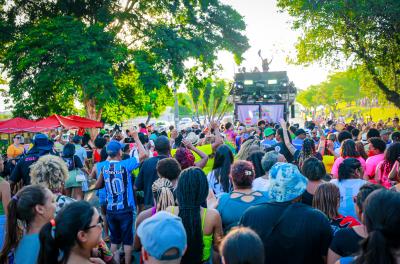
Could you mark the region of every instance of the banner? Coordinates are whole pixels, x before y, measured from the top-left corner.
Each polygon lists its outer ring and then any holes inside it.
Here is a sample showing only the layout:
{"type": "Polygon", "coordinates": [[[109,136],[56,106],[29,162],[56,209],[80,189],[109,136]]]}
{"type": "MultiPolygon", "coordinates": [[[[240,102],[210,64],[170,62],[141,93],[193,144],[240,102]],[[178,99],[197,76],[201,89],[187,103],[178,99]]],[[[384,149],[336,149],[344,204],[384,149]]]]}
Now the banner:
{"type": "Polygon", "coordinates": [[[261,105],[261,119],[268,121],[269,123],[273,122],[274,123],[279,123],[280,118],[284,118],[284,105],[261,105]]]}
{"type": "Polygon", "coordinates": [[[237,109],[238,119],[241,123],[243,123],[247,126],[253,125],[258,123],[259,117],[259,105],[237,105],[237,109]]]}

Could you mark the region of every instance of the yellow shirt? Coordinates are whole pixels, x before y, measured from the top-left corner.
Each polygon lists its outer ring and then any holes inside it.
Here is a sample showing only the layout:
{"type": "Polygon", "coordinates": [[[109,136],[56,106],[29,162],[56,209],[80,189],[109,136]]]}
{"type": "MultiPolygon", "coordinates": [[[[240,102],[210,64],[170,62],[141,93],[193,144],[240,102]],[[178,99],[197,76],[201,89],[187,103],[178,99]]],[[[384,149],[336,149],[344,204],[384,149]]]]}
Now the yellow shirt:
{"type": "Polygon", "coordinates": [[[23,145],[19,145],[17,148],[14,144],[11,144],[7,149],[7,156],[11,158],[15,158],[20,155],[23,154],[24,150],[24,149],[23,145]]]}

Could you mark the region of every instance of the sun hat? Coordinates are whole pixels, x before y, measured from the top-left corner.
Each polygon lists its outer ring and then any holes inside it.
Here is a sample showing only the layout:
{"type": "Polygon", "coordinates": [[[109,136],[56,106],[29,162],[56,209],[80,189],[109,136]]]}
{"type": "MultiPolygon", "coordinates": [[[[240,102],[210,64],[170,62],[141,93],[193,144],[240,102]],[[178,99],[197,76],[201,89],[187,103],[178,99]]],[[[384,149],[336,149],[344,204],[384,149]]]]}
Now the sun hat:
{"type": "Polygon", "coordinates": [[[305,192],[308,181],[306,177],[302,175],[297,167],[294,164],[278,162],[270,169],[269,173],[270,185],[268,191],[270,198],[272,202],[287,202],[292,200],[300,196],[305,192]]]}
{"type": "Polygon", "coordinates": [[[144,220],[139,226],[137,232],[138,236],[143,247],[150,255],[158,260],[173,260],[182,257],[186,248],[187,243],[186,232],[184,227],[180,218],[170,213],[164,211],[160,211],[153,216],[144,220]],[[178,253],[171,255],[165,254],[172,249],[176,249],[178,253]]]}
{"type": "Polygon", "coordinates": [[[49,140],[47,135],[40,133],[38,134],[36,134],[33,141],[34,145],[37,149],[48,151],[52,149],[54,143],[49,140]]]}
{"type": "Polygon", "coordinates": [[[194,132],[190,132],[190,134],[189,132],[185,139],[192,143],[193,146],[196,146],[198,144],[199,140],[198,134],[197,136],[194,132]]]}
{"type": "Polygon", "coordinates": [[[267,137],[272,135],[276,133],[275,132],[274,129],[273,129],[269,127],[265,129],[264,132],[264,136],[266,136],[267,137]]]}

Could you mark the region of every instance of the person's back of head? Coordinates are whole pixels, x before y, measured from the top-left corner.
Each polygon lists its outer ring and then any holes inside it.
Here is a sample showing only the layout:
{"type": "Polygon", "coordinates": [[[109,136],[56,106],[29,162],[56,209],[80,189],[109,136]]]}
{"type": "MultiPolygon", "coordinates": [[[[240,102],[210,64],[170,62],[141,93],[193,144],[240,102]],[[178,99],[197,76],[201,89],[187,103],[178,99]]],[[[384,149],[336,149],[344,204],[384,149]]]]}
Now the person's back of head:
{"type": "Polygon", "coordinates": [[[367,197],[364,206],[364,223],[368,232],[368,236],[361,244],[361,255],[355,259],[355,263],[360,264],[365,264],[382,263],[393,264],[398,263],[398,254],[400,246],[400,213],[400,193],[386,190],[376,190],[367,197]]]}
{"type": "Polygon", "coordinates": [[[159,154],[168,155],[170,151],[170,143],[168,137],[164,136],[159,136],[154,142],[155,148],[156,150],[159,154]]]}
{"type": "Polygon", "coordinates": [[[382,189],[385,188],[381,185],[369,183],[365,183],[367,184],[362,185],[359,190],[355,199],[356,208],[357,214],[360,220],[363,217],[361,216],[364,210],[364,203],[366,199],[370,194],[376,190],[382,189]]]}
{"type": "Polygon", "coordinates": [[[62,156],[65,158],[72,158],[75,154],[75,145],[71,143],[68,143],[64,146],[62,156]]]}
{"type": "Polygon", "coordinates": [[[169,206],[173,206],[175,205],[175,201],[173,193],[174,187],[173,189],[173,184],[168,179],[164,178],[158,178],[152,185],[152,191],[156,206],[156,212],[166,210],[169,206]]]}
{"type": "Polygon", "coordinates": [[[250,161],[253,165],[255,172],[255,178],[257,178],[263,176],[265,173],[264,169],[262,167],[261,163],[263,156],[264,158],[265,153],[266,152],[262,151],[258,150],[260,151],[252,151],[249,156],[247,160],[248,161],[250,161]]]}
{"type": "Polygon", "coordinates": [[[215,154],[213,168],[212,168],[217,181],[220,183],[224,192],[229,192],[230,188],[230,182],[229,177],[231,166],[234,160],[234,157],[231,149],[225,144],[218,147],[215,154]]]}
{"type": "Polygon", "coordinates": [[[107,140],[105,138],[101,137],[96,137],[95,141],[94,139],[94,144],[97,149],[103,149],[107,143],[107,140]]]}
{"type": "Polygon", "coordinates": [[[66,181],[69,175],[67,166],[65,162],[60,157],[53,155],[46,155],[39,158],[38,161],[31,165],[30,174],[32,184],[38,184],[42,185],[47,188],[49,188],[52,192],[57,193],[62,191],[64,182],[66,181]]]}
{"type": "Polygon", "coordinates": [[[322,179],[326,174],[325,164],[316,158],[312,157],[305,160],[302,167],[302,172],[303,174],[308,180],[313,181],[318,181],[322,179]]]}
{"type": "Polygon", "coordinates": [[[370,128],[367,133],[367,139],[369,139],[373,137],[380,137],[380,133],[378,129],[372,128],[370,128]]]}
{"type": "Polygon", "coordinates": [[[237,160],[232,164],[231,171],[231,178],[234,185],[238,188],[251,188],[252,184],[253,181],[255,177],[255,173],[253,164],[249,161],[237,160]]]}
{"type": "Polygon", "coordinates": [[[345,158],[350,157],[354,158],[358,158],[360,155],[357,150],[356,147],[356,143],[351,139],[347,139],[342,142],[341,151],[341,157],[345,158]]]}
{"type": "Polygon", "coordinates": [[[140,239],[142,246],[142,258],[145,264],[179,264],[186,249],[187,245],[187,238],[185,229],[180,218],[174,215],[164,211],[161,211],[151,217],[144,220],[138,227],[137,234],[140,239]]]}
{"type": "Polygon", "coordinates": [[[381,138],[377,137],[371,137],[373,138],[369,138],[369,140],[368,140],[370,144],[370,150],[374,149],[376,153],[384,153],[384,152],[386,148],[386,144],[381,138]],[[372,145],[372,149],[371,147],[372,145]]]}
{"type": "Polygon", "coordinates": [[[351,130],[351,134],[353,138],[353,140],[357,140],[358,137],[360,133],[360,130],[356,128],[355,128],[351,130]]]}
{"type": "Polygon", "coordinates": [[[341,143],[345,140],[348,139],[352,139],[352,134],[348,131],[344,130],[340,132],[338,136],[338,140],[340,144],[341,143]]]}
{"type": "Polygon", "coordinates": [[[400,142],[400,131],[396,131],[392,133],[391,137],[393,142],[400,142]]]}
{"type": "Polygon", "coordinates": [[[265,154],[261,161],[261,165],[264,171],[267,172],[272,168],[272,166],[278,162],[283,162],[284,156],[278,152],[276,151],[270,151],[266,153],[265,154]]]}
{"type": "Polygon", "coordinates": [[[173,158],[166,158],[158,161],[156,169],[158,174],[160,178],[165,178],[172,182],[172,181],[177,180],[181,172],[181,167],[177,160],[173,158]]]}
{"type": "Polygon", "coordinates": [[[335,185],[331,183],[324,183],[320,185],[319,185],[317,189],[313,198],[313,202],[312,203],[313,207],[321,211],[330,219],[335,219],[339,214],[338,209],[340,201],[340,193],[339,188],[335,185]]]}
{"type": "Polygon", "coordinates": [[[338,176],[339,181],[345,180],[348,179],[359,179],[362,174],[362,170],[361,163],[358,159],[352,158],[347,158],[339,165],[338,176]]]}
{"type": "Polygon", "coordinates": [[[220,245],[220,254],[225,264],[264,264],[264,247],[262,241],[258,235],[254,231],[249,228],[243,227],[238,228],[234,228],[225,236],[220,245]]]}

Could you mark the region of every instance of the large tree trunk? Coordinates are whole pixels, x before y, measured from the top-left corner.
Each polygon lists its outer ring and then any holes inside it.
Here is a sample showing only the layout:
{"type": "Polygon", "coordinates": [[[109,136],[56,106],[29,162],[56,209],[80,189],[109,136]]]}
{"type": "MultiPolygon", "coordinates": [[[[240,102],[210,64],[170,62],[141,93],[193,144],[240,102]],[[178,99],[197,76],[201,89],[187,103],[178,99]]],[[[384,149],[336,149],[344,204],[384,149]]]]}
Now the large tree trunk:
{"type": "MultiPolygon", "coordinates": [[[[102,113],[102,109],[98,111],[96,109],[96,103],[94,99],[89,99],[84,101],[84,105],[86,110],[86,117],[93,120],[100,121],[102,113]]],[[[93,140],[94,140],[98,133],[98,129],[96,128],[92,128],[90,129],[89,130],[90,135],[92,139],[93,140]]]]}

